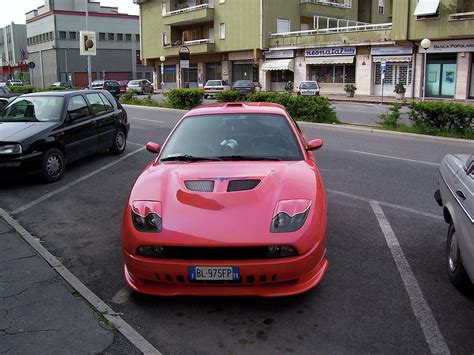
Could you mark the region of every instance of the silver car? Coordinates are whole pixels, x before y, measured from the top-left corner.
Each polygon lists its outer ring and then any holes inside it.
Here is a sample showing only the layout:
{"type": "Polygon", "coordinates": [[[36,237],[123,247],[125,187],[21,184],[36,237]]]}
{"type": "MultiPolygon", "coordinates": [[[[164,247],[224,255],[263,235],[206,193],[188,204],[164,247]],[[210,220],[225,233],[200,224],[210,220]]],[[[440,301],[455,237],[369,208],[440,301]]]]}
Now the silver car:
{"type": "Polygon", "coordinates": [[[226,90],[230,90],[231,88],[225,81],[221,80],[208,80],[205,85],[204,88],[204,98],[211,98],[215,97],[218,93],[223,91],[226,90]]]}
{"type": "Polygon", "coordinates": [[[464,154],[449,154],[444,157],[439,169],[440,176],[438,182],[439,188],[435,193],[435,198],[439,205],[443,207],[444,220],[449,224],[446,251],[446,260],[449,279],[457,288],[464,289],[474,283],[474,155],[464,154]]]}
{"type": "Polygon", "coordinates": [[[151,93],[150,94],[154,92],[153,84],[146,79],[140,79],[138,80],[132,80],[128,82],[126,91],[134,91],[138,93],[136,94],[141,94],[143,95],[149,93],[151,93]]]}

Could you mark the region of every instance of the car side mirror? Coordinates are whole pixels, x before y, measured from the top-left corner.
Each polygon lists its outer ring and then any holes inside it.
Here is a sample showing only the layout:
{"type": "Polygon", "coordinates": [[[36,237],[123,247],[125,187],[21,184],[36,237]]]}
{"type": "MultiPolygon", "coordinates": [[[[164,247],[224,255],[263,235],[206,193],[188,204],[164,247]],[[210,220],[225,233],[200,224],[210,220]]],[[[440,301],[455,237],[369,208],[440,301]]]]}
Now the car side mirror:
{"type": "Polygon", "coordinates": [[[148,142],[146,145],[146,148],[150,153],[157,154],[160,152],[161,147],[156,143],[152,142],[148,142]]]}
{"type": "Polygon", "coordinates": [[[68,113],[67,118],[68,121],[71,122],[76,120],[80,118],[81,118],[81,114],[76,112],[70,112],[72,113],[68,113]]]}
{"type": "Polygon", "coordinates": [[[307,146],[307,150],[310,151],[315,151],[319,149],[323,146],[323,140],[321,139],[316,139],[309,141],[307,146]]]}

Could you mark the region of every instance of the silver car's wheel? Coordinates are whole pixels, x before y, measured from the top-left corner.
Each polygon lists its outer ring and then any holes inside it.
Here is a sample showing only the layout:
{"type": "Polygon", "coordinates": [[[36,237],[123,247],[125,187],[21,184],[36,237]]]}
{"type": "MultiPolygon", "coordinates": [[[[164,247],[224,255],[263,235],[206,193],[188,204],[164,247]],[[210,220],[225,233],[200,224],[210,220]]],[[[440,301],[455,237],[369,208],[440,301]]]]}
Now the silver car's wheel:
{"type": "Polygon", "coordinates": [[[459,261],[460,259],[458,243],[456,236],[456,232],[453,232],[451,238],[450,244],[448,247],[448,265],[449,269],[451,272],[455,272],[459,265],[459,261]]]}
{"type": "Polygon", "coordinates": [[[448,232],[446,250],[446,262],[448,271],[448,275],[451,282],[456,288],[463,290],[472,285],[463,265],[459,245],[459,241],[453,224],[450,224],[448,232]]]}

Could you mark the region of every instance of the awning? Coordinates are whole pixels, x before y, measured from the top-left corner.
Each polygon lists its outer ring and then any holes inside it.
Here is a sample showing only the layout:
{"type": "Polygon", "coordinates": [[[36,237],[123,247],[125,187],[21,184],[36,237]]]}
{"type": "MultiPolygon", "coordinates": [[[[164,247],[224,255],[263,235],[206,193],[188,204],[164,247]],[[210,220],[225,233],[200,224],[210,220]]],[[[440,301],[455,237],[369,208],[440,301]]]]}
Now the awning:
{"type": "Polygon", "coordinates": [[[352,64],[354,61],[354,56],[337,56],[333,57],[322,57],[306,58],[305,61],[307,65],[311,65],[330,64],[352,64]]]}
{"type": "Polygon", "coordinates": [[[262,68],[263,71],[280,70],[287,70],[294,71],[294,59],[279,59],[277,60],[268,60],[263,63],[262,68]]]}
{"type": "Polygon", "coordinates": [[[425,16],[434,15],[437,13],[440,2],[440,0],[419,0],[414,13],[414,16],[425,16]]]}
{"type": "Polygon", "coordinates": [[[373,62],[378,63],[379,63],[383,61],[388,62],[393,62],[397,63],[404,62],[411,62],[412,60],[412,56],[389,56],[381,57],[383,56],[379,56],[377,57],[373,57],[373,62]]]}

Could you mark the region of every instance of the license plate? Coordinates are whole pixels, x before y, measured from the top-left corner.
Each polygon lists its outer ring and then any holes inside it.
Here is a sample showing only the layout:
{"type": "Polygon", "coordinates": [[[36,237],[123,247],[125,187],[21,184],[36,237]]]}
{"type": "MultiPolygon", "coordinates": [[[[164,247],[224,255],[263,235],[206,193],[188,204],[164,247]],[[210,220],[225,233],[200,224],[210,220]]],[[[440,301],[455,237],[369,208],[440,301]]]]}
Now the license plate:
{"type": "Polygon", "coordinates": [[[224,281],[226,280],[231,281],[240,279],[239,268],[234,266],[226,267],[202,266],[189,266],[189,279],[192,281],[201,281],[199,280],[207,281],[220,280],[224,281]]]}

